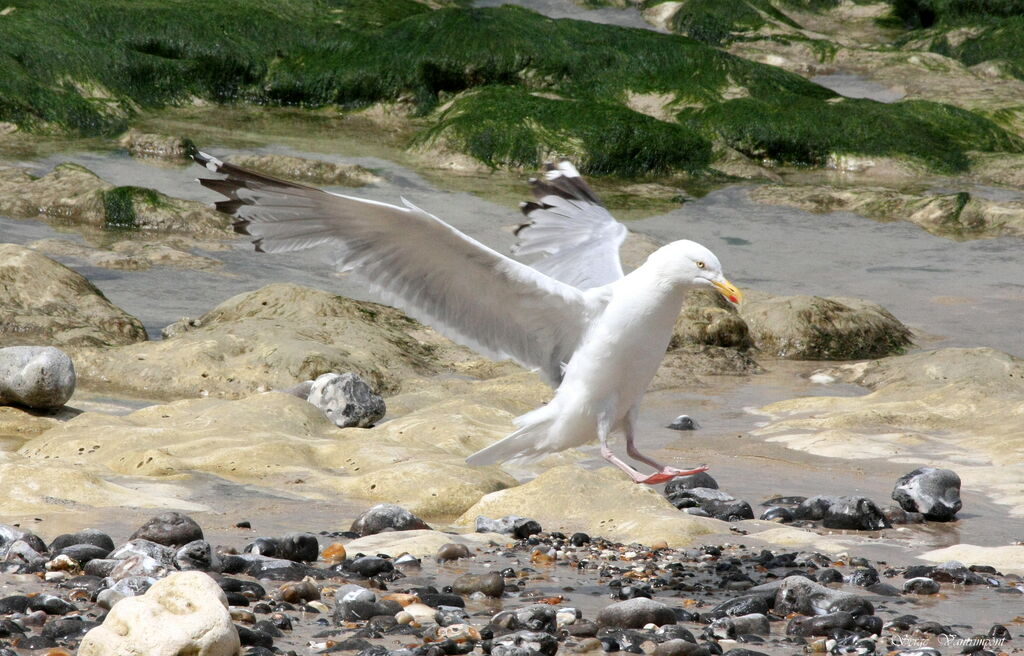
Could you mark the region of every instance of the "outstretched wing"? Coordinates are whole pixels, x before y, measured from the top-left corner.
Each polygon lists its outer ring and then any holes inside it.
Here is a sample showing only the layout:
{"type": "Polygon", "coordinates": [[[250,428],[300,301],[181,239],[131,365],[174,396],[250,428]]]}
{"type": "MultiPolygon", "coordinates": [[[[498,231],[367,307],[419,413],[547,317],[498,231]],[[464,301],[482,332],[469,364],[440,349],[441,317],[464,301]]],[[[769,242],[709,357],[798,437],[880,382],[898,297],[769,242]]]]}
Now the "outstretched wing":
{"type": "Polygon", "coordinates": [[[519,226],[516,231],[518,241],[514,251],[517,255],[542,253],[546,256],[532,264],[534,268],[556,279],[581,289],[603,286],[624,277],[618,250],[628,234],[627,228],[612,217],[572,164],[564,160],[555,165],[547,163],[543,180],[534,179],[530,181],[536,201],[521,204],[521,209],[530,221],[519,226]]]}
{"type": "Polygon", "coordinates": [[[253,236],[257,252],[279,253],[300,250],[328,242],[336,249],[332,254],[338,265],[365,279],[388,302],[452,338],[494,359],[510,357],[528,368],[538,368],[553,386],[561,381],[563,364],[571,357],[598,302],[577,289],[496,252],[408,202],[402,207],[328,192],[259,174],[199,152],[193,158],[210,170],[228,175],[223,179],[200,179],[202,185],[228,197],[216,204],[217,209],[236,216],[235,231],[253,236]]]}

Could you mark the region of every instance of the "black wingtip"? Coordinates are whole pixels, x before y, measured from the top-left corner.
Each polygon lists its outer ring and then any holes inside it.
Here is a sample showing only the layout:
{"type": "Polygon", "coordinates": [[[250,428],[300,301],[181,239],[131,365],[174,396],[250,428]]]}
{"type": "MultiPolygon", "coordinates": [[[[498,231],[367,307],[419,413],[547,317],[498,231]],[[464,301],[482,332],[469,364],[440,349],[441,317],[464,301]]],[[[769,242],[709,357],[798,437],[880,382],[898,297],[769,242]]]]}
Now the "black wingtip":
{"type": "Polygon", "coordinates": [[[254,247],[255,252],[260,253],[266,253],[262,246],[262,238],[253,241],[254,247]]]}
{"type": "Polygon", "coordinates": [[[248,227],[251,222],[246,219],[242,219],[232,223],[232,226],[235,233],[247,235],[252,234],[248,231],[248,227]]]}
{"type": "Polygon", "coordinates": [[[532,226],[533,222],[532,221],[517,225],[513,232],[514,235],[517,236],[521,233],[520,232],[532,226]]]}

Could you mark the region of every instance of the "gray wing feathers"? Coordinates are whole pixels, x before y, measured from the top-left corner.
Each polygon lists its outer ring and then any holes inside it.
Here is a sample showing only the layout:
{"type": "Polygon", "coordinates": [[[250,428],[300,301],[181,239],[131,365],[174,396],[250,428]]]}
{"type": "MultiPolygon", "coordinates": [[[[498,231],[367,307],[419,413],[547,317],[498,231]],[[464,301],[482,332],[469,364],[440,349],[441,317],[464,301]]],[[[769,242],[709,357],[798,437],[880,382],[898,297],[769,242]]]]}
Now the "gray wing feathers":
{"type": "Polygon", "coordinates": [[[544,254],[542,258],[532,263],[533,267],[556,279],[581,289],[603,286],[619,279],[624,275],[618,252],[628,233],[626,227],[614,219],[582,179],[574,167],[565,160],[556,165],[546,164],[545,180],[531,180],[532,191],[537,201],[525,203],[520,207],[530,221],[518,227],[516,233],[518,241],[514,250],[517,255],[544,254]]]}
{"type": "Polygon", "coordinates": [[[335,250],[331,254],[338,266],[352,271],[379,291],[384,301],[394,305],[452,338],[492,358],[511,357],[524,366],[539,369],[553,386],[561,380],[563,363],[568,361],[579,342],[594,304],[580,290],[549,277],[500,254],[413,205],[402,207],[336,194],[271,178],[220,161],[200,153],[197,162],[229,176],[224,180],[200,181],[234,201],[229,207],[237,218],[235,230],[253,236],[257,250],[272,253],[300,250],[330,241],[335,250]]]}

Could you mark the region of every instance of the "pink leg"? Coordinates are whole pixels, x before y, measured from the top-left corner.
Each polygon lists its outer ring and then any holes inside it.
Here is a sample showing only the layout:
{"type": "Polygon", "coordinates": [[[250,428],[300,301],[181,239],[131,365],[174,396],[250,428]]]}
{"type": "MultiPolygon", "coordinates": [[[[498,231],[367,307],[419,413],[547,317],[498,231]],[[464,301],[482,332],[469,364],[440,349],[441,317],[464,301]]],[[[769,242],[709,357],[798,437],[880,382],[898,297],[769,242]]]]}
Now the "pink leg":
{"type": "Polygon", "coordinates": [[[682,470],[662,464],[640,452],[637,448],[635,442],[635,429],[638,407],[634,406],[626,415],[624,425],[627,452],[630,457],[650,465],[660,471],[638,482],[653,484],[664,482],[676,477],[687,476],[705,471],[709,468],[705,464],[691,470],[682,470]]]}

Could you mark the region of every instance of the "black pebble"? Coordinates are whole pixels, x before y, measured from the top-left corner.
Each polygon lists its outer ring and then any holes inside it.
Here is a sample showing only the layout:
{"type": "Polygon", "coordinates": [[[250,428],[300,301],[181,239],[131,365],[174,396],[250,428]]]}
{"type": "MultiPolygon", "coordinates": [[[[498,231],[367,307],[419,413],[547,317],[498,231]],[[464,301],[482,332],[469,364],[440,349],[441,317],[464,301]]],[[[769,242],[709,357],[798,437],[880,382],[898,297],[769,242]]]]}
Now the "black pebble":
{"type": "Polygon", "coordinates": [[[243,646],[255,646],[264,647],[268,649],[272,648],[273,644],[273,637],[263,631],[250,629],[239,625],[235,625],[239,636],[240,641],[243,646]]]}

